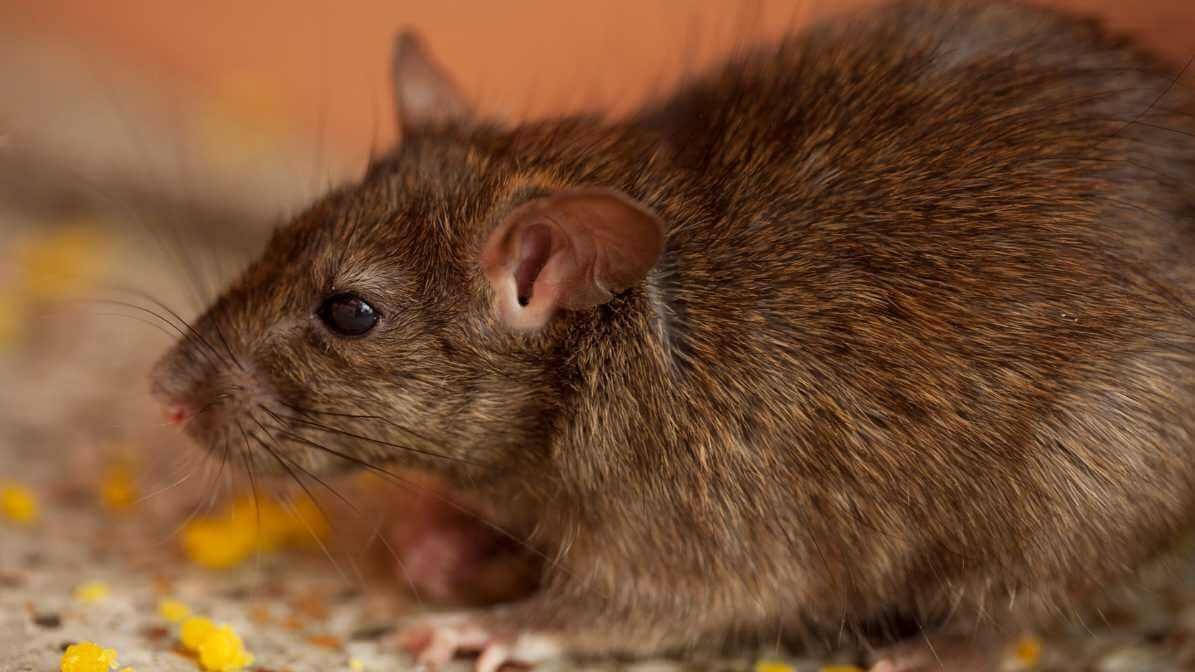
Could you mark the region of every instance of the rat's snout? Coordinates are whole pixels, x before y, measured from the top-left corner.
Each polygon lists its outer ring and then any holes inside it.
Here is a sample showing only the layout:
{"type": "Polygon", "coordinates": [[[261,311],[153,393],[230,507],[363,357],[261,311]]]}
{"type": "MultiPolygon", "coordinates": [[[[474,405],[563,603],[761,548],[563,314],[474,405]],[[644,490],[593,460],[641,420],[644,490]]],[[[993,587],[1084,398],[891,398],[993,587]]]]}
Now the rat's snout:
{"type": "Polygon", "coordinates": [[[228,427],[246,424],[247,410],[264,401],[268,393],[252,373],[249,364],[238,362],[238,366],[228,367],[216,366],[206,359],[193,357],[193,351],[184,343],[170,352],[157,363],[150,374],[150,392],[160,406],[165,420],[168,424],[180,427],[190,436],[205,445],[211,444],[211,437],[227,433],[228,427]]]}
{"type": "Polygon", "coordinates": [[[188,384],[184,373],[176,360],[178,354],[171,352],[157,363],[151,372],[149,380],[151,396],[158,402],[166,422],[171,425],[182,426],[195,417],[200,406],[193,385],[188,384]]]}
{"type": "Polygon", "coordinates": [[[190,404],[178,402],[165,402],[162,407],[164,418],[168,424],[179,426],[183,424],[196,413],[190,404]]]}

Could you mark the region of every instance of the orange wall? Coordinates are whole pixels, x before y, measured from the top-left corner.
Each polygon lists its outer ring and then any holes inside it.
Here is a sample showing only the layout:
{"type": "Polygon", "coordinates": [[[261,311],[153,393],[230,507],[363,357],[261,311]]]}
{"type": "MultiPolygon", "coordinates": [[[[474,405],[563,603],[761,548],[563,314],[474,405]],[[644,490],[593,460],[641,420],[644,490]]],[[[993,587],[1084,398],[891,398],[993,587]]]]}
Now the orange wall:
{"type": "MultiPolygon", "coordinates": [[[[161,76],[184,92],[214,95],[238,83],[252,87],[269,100],[273,113],[288,116],[296,127],[314,135],[321,126],[330,146],[353,160],[365,152],[375,131],[384,144],[392,139],[390,101],[385,75],[391,38],[398,26],[415,25],[484,111],[514,115],[537,114],[588,104],[625,105],[687,58],[701,60],[751,36],[777,32],[817,14],[844,9],[870,0],[602,0],[584,3],[561,0],[365,0],[343,3],[326,0],[247,2],[232,0],[49,0],[0,0],[0,22],[23,32],[59,36],[84,49],[97,49],[116,61],[161,76]]],[[[1099,13],[1120,27],[1139,35],[1179,63],[1195,55],[1195,0],[1049,0],[1049,4],[1099,13]]]]}

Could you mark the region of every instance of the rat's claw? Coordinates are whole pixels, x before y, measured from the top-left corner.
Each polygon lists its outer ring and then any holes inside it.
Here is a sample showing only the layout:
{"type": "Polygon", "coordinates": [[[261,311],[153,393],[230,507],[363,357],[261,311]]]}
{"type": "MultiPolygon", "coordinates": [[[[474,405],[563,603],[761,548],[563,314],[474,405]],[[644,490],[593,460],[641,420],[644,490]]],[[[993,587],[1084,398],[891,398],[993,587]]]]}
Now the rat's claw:
{"type": "Polygon", "coordinates": [[[475,672],[495,672],[506,663],[531,667],[561,655],[563,648],[555,638],[544,635],[525,633],[515,638],[513,642],[494,641],[486,646],[476,663],[475,672]]]}
{"type": "Polygon", "coordinates": [[[554,638],[538,634],[506,635],[484,625],[476,613],[464,612],[425,616],[403,629],[398,636],[399,645],[416,656],[417,665],[423,669],[436,670],[444,666],[460,653],[481,652],[475,664],[476,672],[495,672],[505,664],[514,664],[531,666],[560,655],[563,649],[554,638]]]}

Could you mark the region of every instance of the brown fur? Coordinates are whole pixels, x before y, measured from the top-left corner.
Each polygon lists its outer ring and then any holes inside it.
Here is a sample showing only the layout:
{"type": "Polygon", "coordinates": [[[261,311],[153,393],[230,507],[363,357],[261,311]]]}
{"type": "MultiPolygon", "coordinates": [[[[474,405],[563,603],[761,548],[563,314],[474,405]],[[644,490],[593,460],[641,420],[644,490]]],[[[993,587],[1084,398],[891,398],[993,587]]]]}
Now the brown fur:
{"type": "Polygon", "coordinates": [[[363,460],[429,469],[483,492],[551,554],[544,590],[502,616],[509,625],[559,633],[580,651],[649,651],[693,646],[733,635],[764,636],[866,623],[898,612],[924,620],[962,614],[1021,618],[1109,585],[1164,551],[1189,523],[1195,473],[1195,133],[1189,94],[1166,68],[1088,23],[1008,4],[906,3],[813,29],[711,72],[627,122],[580,116],[504,128],[483,124],[421,127],[359,183],[333,193],[276,234],[264,255],[197,325],[214,349],[184,342],[160,365],[155,384],[166,397],[218,402],[191,425],[194,435],[216,450],[249,451],[259,467],[275,461],[237,428],[270,436],[278,451],[314,471],[350,463],[282,434],[258,403],[285,419],[285,431],[363,460]],[[618,189],[659,213],[669,229],[665,253],[647,281],[594,310],[562,314],[537,334],[514,334],[496,322],[477,255],[502,216],[529,198],[567,187],[618,189]],[[378,330],[359,340],[337,339],[312,314],[324,297],[345,287],[366,296],[384,315],[378,330]],[[466,461],[446,460],[316,429],[295,408],[337,429],[466,461]],[[246,372],[226,363],[217,327],[246,372]]]}

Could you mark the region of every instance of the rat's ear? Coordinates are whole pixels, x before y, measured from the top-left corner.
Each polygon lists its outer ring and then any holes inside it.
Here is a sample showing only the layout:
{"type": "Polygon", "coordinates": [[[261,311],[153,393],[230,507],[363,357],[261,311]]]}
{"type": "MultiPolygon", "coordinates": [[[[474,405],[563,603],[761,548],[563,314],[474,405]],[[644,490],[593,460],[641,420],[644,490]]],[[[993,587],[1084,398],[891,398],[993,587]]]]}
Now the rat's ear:
{"type": "Polygon", "coordinates": [[[656,263],[664,247],[665,233],[662,222],[648,209],[619,193],[607,190],[589,189],[566,191],[533,200],[515,209],[491,234],[481,253],[481,269],[494,291],[499,320],[516,330],[540,329],[559,309],[578,310],[591,308],[609,301],[615,293],[641,282],[656,263]]]}
{"type": "Polygon", "coordinates": [[[427,53],[420,38],[412,30],[404,30],[396,38],[392,67],[393,85],[399,125],[404,132],[421,127],[464,122],[471,117],[471,108],[451,79],[427,53]]]}

